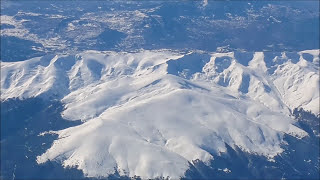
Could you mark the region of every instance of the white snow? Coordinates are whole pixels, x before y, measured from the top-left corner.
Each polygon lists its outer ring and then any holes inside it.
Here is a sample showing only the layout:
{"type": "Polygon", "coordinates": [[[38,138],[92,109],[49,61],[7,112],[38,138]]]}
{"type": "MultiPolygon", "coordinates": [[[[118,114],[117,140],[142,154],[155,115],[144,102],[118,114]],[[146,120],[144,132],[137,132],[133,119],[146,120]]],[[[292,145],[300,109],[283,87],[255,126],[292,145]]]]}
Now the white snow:
{"type": "Polygon", "coordinates": [[[282,64],[278,64],[273,74],[269,74],[264,58],[264,52],[254,53],[247,66],[240,64],[233,53],[175,52],[168,50],[129,52],[106,52],[88,51],[74,55],[61,55],[40,57],[20,62],[1,62],[1,101],[13,98],[25,98],[38,97],[59,99],[65,106],[62,116],[69,120],[82,120],[84,124],[54,132],[60,136],[48,150],[37,158],[38,163],[54,160],[60,161],[65,166],[75,166],[90,177],[104,177],[118,170],[121,175],[136,176],[143,178],[168,177],[175,179],[182,177],[195,160],[200,160],[209,165],[211,159],[226,151],[225,142],[232,147],[237,146],[247,152],[263,155],[270,159],[282,152],[283,135],[287,134],[300,138],[307,136],[306,132],[295,126],[295,121],[289,115],[294,108],[301,107],[314,113],[319,114],[319,77],[316,50],[298,52],[312,54],[314,58],[312,62],[304,60],[301,55],[299,62],[295,64],[288,60],[282,64]]]}

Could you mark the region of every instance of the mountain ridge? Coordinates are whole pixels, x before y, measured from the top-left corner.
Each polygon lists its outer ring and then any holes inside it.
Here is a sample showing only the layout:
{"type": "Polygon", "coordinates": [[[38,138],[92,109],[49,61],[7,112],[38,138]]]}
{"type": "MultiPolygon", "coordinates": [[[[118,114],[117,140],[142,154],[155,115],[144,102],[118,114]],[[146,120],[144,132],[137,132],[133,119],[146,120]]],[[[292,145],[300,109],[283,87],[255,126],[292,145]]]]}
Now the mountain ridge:
{"type": "Polygon", "coordinates": [[[75,166],[83,171],[85,175],[90,177],[107,176],[115,172],[115,166],[120,174],[132,177],[136,175],[144,178],[169,177],[174,178],[183,177],[190,164],[197,159],[207,163],[217,155],[226,150],[225,143],[233,147],[237,146],[246,152],[262,155],[272,159],[283,151],[281,147],[283,134],[288,134],[300,139],[309,135],[298,127],[289,113],[296,108],[303,108],[317,114],[319,95],[319,79],[317,63],[319,63],[319,50],[313,50],[298,52],[299,59],[289,59],[285,53],[273,58],[272,63],[265,60],[265,52],[252,53],[252,59],[248,54],[241,59],[237,58],[240,52],[222,53],[192,52],[188,53],[174,52],[167,50],[158,51],[142,51],[134,53],[89,51],[73,55],[60,55],[40,57],[20,62],[1,62],[1,81],[2,101],[12,98],[26,98],[37,97],[58,99],[64,104],[65,108],[61,115],[68,120],[82,120],[84,124],[51,133],[57,133],[59,137],[45,153],[38,156],[37,163],[43,163],[49,160],[61,159],[64,166],[75,166]],[[303,94],[307,89],[312,96],[307,97],[303,94]],[[312,58],[304,58],[303,54],[310,54],[312,58]],[[89,154],[97,156],[92,158],[89,154]]]}

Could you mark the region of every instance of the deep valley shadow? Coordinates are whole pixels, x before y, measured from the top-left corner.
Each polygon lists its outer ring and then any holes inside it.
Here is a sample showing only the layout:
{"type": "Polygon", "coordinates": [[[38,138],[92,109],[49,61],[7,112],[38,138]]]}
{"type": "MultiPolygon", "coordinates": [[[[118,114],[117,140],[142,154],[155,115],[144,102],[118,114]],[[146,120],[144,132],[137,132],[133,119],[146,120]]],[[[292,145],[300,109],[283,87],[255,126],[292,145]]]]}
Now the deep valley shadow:
{"type": "Polygon", "coordinates": [[[48,162],[42,165],[38,165],[36,162],[36,156],[40,155],[53,144],[51,143],[58,137],[55,135],[51,135],[37,136],[42,132],[50,130],[58,130],[79,124],[81,122],[77,121],[73,122],[62,119],[60,113],[63,107],[59,102],[45,102],[38,98],[24,100],[12,99],[1,103],[1,179],[78,179],[84,177],[81,171],[76,169],[65,169],[57,162],[48,162]]]}

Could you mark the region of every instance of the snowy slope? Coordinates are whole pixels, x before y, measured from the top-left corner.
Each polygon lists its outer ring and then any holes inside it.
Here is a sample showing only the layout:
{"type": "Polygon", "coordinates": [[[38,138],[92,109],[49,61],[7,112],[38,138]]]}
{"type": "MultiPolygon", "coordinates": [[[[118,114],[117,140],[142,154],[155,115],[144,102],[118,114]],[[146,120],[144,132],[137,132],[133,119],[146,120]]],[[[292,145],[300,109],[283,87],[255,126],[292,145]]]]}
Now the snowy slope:
{"type": "Polygon", "coordinates": [[[57,99],[64,103],[65,108],[61,115],[68,120],[83,120],[83,124],[56,132],[59,136],[50,149],[38,156],[37,163],[43,163],[49,160],[59,160],[66,166],[76,166],[88,176],[98,177],[113,174],[116,168],[122,175],[137,176],[144,178],[167,177],[175,178],[182,177],[196,159],[208,163],[218,154],[226,151],[225,142],[232,147],[238,146],[244,151],[266,156],[270,159],[283,151],[280,147],[284,133],[300,138],[307,136],[306,132],[297,127],[289,112],[296,108],[302,108],[319,115],[319,50],[300,51],[293,56],[289,53],[267,54],[262,52],[250,53],[246,52],[208,53],[197,51],[187,53],[161,50],[157,51],[144,51],[133,53],[125,53],[88,51],[74,55],[59,55],[36,58],[20,62],[1,62],[1,101],[11,98],[21,98],[40,97],[48,99],[57,99]]]}

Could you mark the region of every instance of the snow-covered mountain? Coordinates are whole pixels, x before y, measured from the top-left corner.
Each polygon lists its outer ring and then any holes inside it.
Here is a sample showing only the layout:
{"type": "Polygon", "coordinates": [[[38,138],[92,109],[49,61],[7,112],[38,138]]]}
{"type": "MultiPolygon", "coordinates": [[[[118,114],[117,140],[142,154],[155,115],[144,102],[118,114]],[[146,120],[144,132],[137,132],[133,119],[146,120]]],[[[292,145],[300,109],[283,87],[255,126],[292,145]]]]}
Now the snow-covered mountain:
{"type": "Polygon", "coordinates": [[[295,53],[291,52],[274,53],[270,52],[244,52],[214,53],[199,51],[186,52],[166,50],[146,50],[134,52],[88,51],[72,55],[49,55],[18,62],[1,62],[1,102],[14,98],[24,99],[37,97],[49,100],[60,100],[65,106],[61,116],[69,121],[81,120],[83,124],[58,131],[43,132],[58,134],[58,138],[48,150],[37,157],[37,163],[43,163],[49,160],[56,160],[66,166],[73,166],[83,171],[87,177],[105,177],[116,172],[130,177],[139,176],[143,178],[170,177],[175,179],[184,176],[186,172],[198,159],[208,165],[217,156],[226,151],[226,144],[234,148],[238,147],[245,152],[265,156],[272,161],[274,157],[282,153],[283,136],[287,134],[299,139],[309,135],[299,127],[291,114],[294,109],[301,108],[314,114],[319,115],[319,50],[308,50],[295,53]]]}

